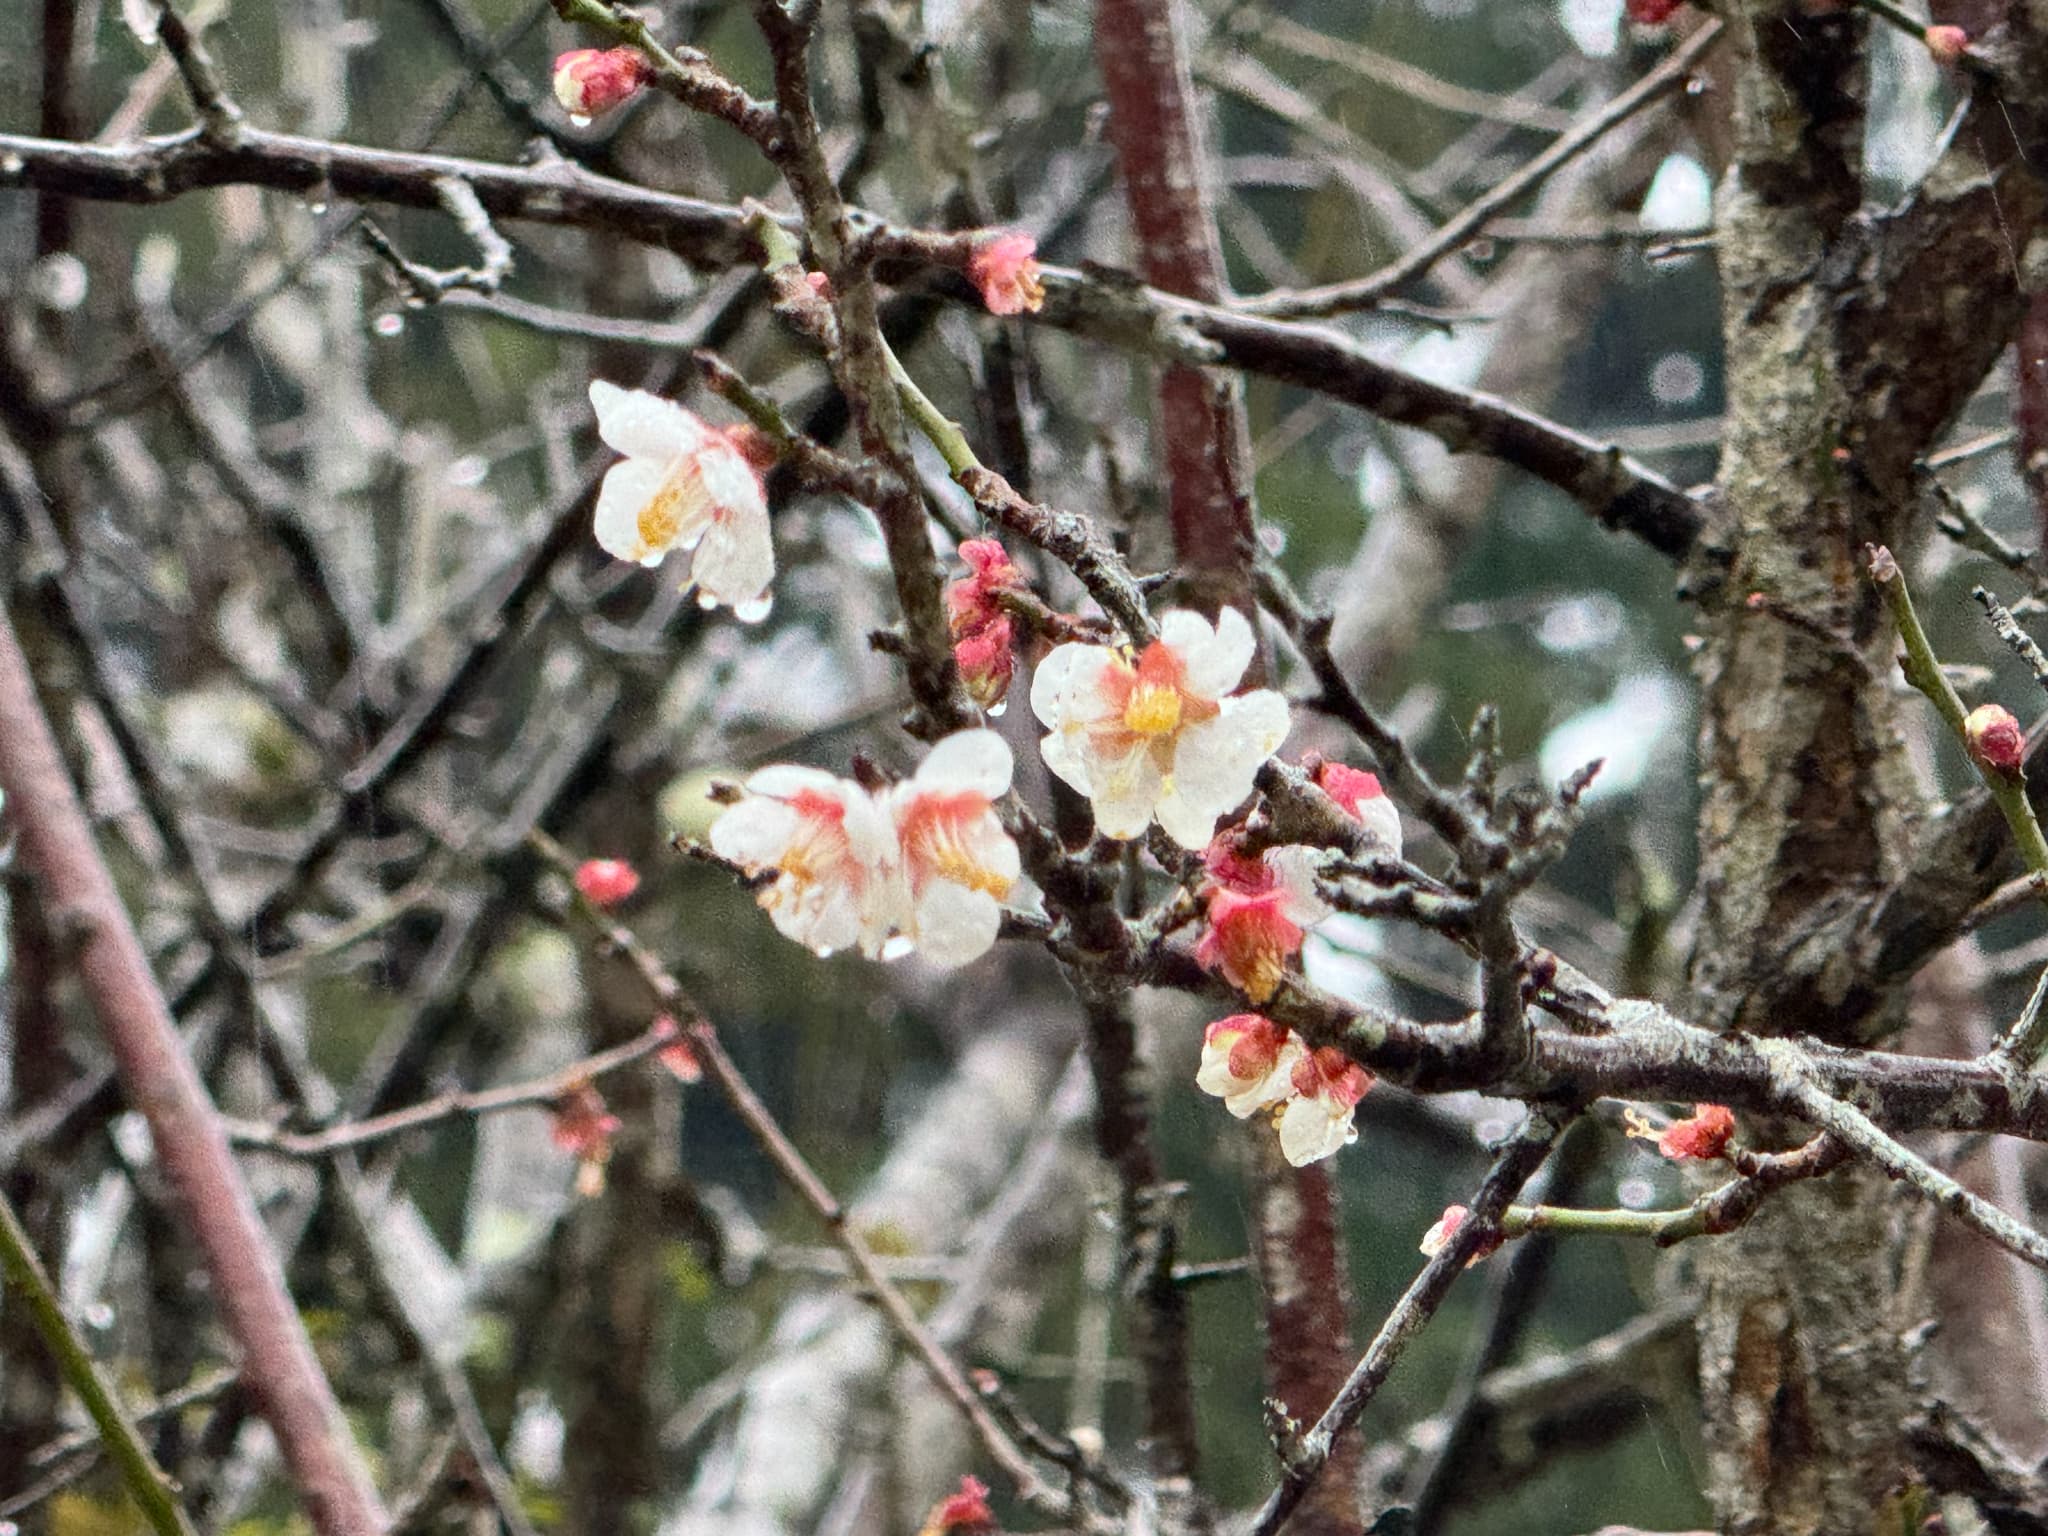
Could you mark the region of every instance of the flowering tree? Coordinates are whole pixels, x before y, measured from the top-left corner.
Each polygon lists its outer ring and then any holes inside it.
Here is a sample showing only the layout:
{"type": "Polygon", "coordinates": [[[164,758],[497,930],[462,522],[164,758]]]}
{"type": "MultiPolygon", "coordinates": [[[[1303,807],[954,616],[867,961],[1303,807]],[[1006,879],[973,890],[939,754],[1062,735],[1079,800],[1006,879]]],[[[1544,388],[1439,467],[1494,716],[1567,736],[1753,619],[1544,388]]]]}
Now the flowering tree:
{"type": "Polygon", "coordinates": [[[0,1518],[57,1529],[600,1532],[1669,1529],[1783,1533],[2048,1527],[2048,1308],[2031,1147],[2048,1136],[2040,909],[2048,877],[2020,702],[2048,670],[2027,629],[2048,595],[2048,411],[2034,249],[2047,217],[2048,10],[2030,0],[1802,0],[1352,8],[1147,0],[309,5],[263,22],[218,6],[40,0],[34,70],[1,79],[0,810],[7,839],[6,1121],[0,1128],[0,1518]]]}

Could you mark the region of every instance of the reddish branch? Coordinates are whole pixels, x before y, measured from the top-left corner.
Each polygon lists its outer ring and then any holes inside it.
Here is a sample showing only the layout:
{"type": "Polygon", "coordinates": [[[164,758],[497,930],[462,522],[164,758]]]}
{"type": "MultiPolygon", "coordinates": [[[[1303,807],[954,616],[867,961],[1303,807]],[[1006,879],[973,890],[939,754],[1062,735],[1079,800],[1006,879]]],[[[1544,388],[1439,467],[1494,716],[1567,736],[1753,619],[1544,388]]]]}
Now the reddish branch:
{"type": "MultiPolygon", "coordinates": [[[[1110,107],[1109,134],[1115,146],[1142,274],[1150,284],[1168,294],[1213,304],[1224,296],[1224,271],[1205,183],[1197,113],[1175,0],[1097,0],[1095,48],[1110,107]]],[[[1336,1194],[1325,1168],[1293,1168],[1263,1141],[1252,1165],[1256,1252],[1260,1267],[1270,1390],[1290,1414],[1303,1417],[1319,1412],[1337,1394],[1350,1347],[1348,1295],[1336,1194]]],[[[1233,377],[1182,363],[1166,366],[1158,382],[1159,422],[1174,554],[1188,602],[1212,615],[1225,605],[1256,615],[1253,569],[1256,557],[1249,435],[1240,386],[1233,377]]],[[[1357,1526],[1355,1443],[1339,1453],[1339,1470],[1323,1483],[1304,1523],[1311,1531],[1337,1533],[1357,1526]]],[[[1182,1453],[1193,1473],[1192,1424],[1182,1453]]]]}
{"type": "Polygon", "coordinates": [[[295,1309],[255,1205],[235,1168],[223,1125],[169,1015],[144,953],[98,852],[34,690],[27,663],[6,618],[0,615],[0,781],[27,866],[43,886],[44,900],[77,944],[77,970],[114,1054],[127,1097],[149,1124],[155,1149],[188,1230],[202,1253],[224,1323],[240,1348],[247,1391],[275,1434],[286,1464],[320,1536],[374,1536],[386,1529],[385,1513],[295,1309]]]}

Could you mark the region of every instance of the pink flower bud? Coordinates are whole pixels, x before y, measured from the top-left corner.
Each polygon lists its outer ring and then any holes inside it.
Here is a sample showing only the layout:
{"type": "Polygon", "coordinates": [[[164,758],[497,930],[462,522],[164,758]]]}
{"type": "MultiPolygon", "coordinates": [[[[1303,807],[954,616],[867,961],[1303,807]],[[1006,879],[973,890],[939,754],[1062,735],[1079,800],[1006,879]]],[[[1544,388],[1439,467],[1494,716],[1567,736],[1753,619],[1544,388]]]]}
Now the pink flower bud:
{"type": "Polygon", "coordinates": [[[920,1536],[942,1536],[952,1532],[977,1533],[994,1531],[996,1524],[994,1515],[987,1501],[989,1492],[987,1485],[971,1475],[962,1475],[958,1492],[947,1497],[934,1507],[921,1529],[920,1536]]]}
{"type": "Polygon", "coordinates": [[[681,1037],[680,1027],[671,1015],[662,1014],[653,1021],[650,1032],[669,1041],[657,1050],[656,1058],[674,1077],[685,1083],[696,1083],[702,1079],[703,1067],[692,1045],[681,1037]]]}
{"type": "Polygon", "coordinates": [[[1682,4],[1684,0],[1626,0],[1625,7],[1628,18],[1633,22],[1644,25],[1658,25],[1664,23],[1682,4]]]}
{"type": "Polygon", "coordinates": [[[584,861],[575,871],[574,882],[577,889],[584,897],[599,907],[609,909],[629,899],[639,887],[640,878],[629,862],[613,859],[594,859],[584,861]]]}
{"type": "Polygon", "coordinates": [[[995,708],[1005,697],[1014,675],[1013,628],[1007,614],[992,622],[979,627],[955,642],[954,657],[965,687],[978,706],[986,710],[995,708]]]}
{"type": "Polygon", "coordinates": [[[566,52],[557,58],[552,82],[556,98],[566,111],[580,117],[593,117],[627,102],[653,78],[653,68],[647,57],[635,48],[618,47],[606,50],[582,49],[566,52]]]}
{"type": "Polygon", "coordinates": [[[979,290],[989,311],[1000,316],[1040,310],[1044,297],[1033,237],[1019,232],[1006,232],[987,237],[976,244],[967,264],[967,275],[979,290]]]}
{"type": "Polygon", "coordinates": [[[571,1086],[555,1101],[551,1137],[557,1147],[578,1159],[577,1188],[579,1193],[591,1197],[603,1191],[605,1166],[611,1154],[612,1139],[623,1123],[610,1112],[595,1086],[586,1081],[571,1086]]]}
{"type": "Polygon", "coordinates": [[[2014,716],[2001,705],[1988,703],[1977,707],[1966,716],[1964,726],[1967,743],[1972,757],[1982,769],[2009,779],[2021,778],[2026,747],[2025,734],[2014,716]]]}
{"type": "MultiPolygon", "coordinates": [[[[1445,1248],[1470,1214],[1469,1209],[1462,1205],[1455,1204],[1447,1207],[1437,1221],[1425,1234],[1418,1248],[1425,1256],[1433,1258],[1445,1248]]],[[[1499,1234],[1478,1245],[1467,1263],[1468,1269],[1502,1247],[1504,1239],[1499,1234]]]]}
{"type": "Polygon", "coordinates": [[[1944,25],[1929,25],[1923,32],[1923,41],[1930,55],[1939,65],[1952,66],[1962,58],[1970,43],[1969,34],[1962,26],[1944,25]]]}

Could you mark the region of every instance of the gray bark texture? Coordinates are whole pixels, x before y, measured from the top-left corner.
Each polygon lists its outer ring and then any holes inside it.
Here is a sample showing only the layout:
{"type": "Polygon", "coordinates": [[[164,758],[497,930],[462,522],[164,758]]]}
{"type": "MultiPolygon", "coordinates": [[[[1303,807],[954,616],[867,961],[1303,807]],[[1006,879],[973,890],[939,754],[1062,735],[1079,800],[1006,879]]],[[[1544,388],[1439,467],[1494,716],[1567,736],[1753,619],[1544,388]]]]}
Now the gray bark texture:
{"type": "MultiPolygon", "coordinates": [[[[1901,876],[1910,833],[1927,808],[1903,744],[1894,634],[1865,570],[1865,544],[1909,544],[1915,535],[1913,465],[1993,360],[2021,300],[2010,246],[1973,264],[1965,252],[2001,217],[2022,244],[2039,211],[2031,177],[2002,173],[1982,135],[1962,130],[1914,203],[1879,215],[1863,205],[1867,19],[1850,9],[1823,16],[1767,0],[1733,7],[1734,155],[1719,207],[1729,425],[1717,487],[1724,511],[1725,568],[1703,583],[1701,888],[1705,899],[1691,973],[1696,1015],[1717,1028],[1815,1035],[1847,1046],[1896,1029],[1902,1000],[1840,938],[1839,914],[1901,876]],[[1945,343],[1911,359],[1913,346],[1939,324],[1945,343]]],[[[1791,1192],[1702,1256],[1701,1371],[1713,1498],[1722,1530],[1751,1533],[1872,1531],[1914,1482],[1906,1440],[1914,1318],[1901,1308],[1894,1210],[1882,1177],[1859,1169],[1791,1192]]]]}

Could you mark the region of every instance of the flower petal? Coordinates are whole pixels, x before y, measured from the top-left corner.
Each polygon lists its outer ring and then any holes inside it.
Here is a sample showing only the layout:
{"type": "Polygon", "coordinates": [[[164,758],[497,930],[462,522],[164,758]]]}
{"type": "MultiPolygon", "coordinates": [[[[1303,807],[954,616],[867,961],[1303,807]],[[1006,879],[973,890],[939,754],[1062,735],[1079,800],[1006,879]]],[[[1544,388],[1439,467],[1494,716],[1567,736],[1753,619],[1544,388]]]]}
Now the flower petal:
{"type": "Polygon", "coordinates": [[[995,943],[1000,927],[1000,905],[987,892],[971,890],[948,881],[934,881],[926,890],[916,909],[915,936],[917,952],[933,964],[950,967],[961,966],[981,956],[995,943]]]}
{"type": "Polygon", "coordinates": [[[594,516],[594,533],[599,546],[615,558],[657,566],[673,546],[650,549],[642,539],[639,526],[640,513],[660,490],[666,475],[662,466],[645,460],[628,458],[610,467],[603,479],[594,516]]]}
{"type": "Polygon", "coordinates": [[[1292,1165],[1299,1167],[1326,1158],[1357,1139],[1353,1113],[1348,1107],[1340,1114],[1331,1114],[1321,1100],[1297,1097],[1288,1102],[1279,1119],[1279,1135],[1282,1153],[1292,1165]]]}
{"type": "Polygon", "coordinates": [[[627,390],[603,380],[592,380],[588,392],[597,420],[600,436],[609,447],[632,458],[647,459],[663,466],[701,447],[710,431],[699,419],[679,405],[642,390],[627,390]]]}
{"type": "Polygon", "coordinates": [[[748,798],[723,810],[710,828],[709,842],[720,857],[754,870],[776,866],[798,832],[798,813],[778,799],[748,798]]]}
{"type": "Polygon", "coordinates": [[[1157,812],[1162,826],[1184,847],[1201,848],[1213,834],[1216,820],[1250,794],[1257,770],[1281,745],[1291,724],[1285,698],[1269,689],[1223,699],[1217,717],[1182,728],[1176,740],[1172,780],[1157,812]]]}
{"type": "MultiPolygon", "coordinates": [[[[1256,635],[1246,618],[1234,608],[1221,609],[1213,632],[1204,624],[1202,633],[1179,646],[1186,671],[1185,685],[1190,692],[1202,698],[1220,699],[1239,683],[1256,652],[1256,635]]],[[[1167,631],[1162,623],[1162,636],[1167,631]]]]}
{"type": "Polygon", "coordinates": [[[1093,719],[1106,712],[1106,705],[1090,709],[1089,704],[1099,698],[1102,674],[1118,660],[1108,647],[1078,643],[1068,643],[1055,647],[1034,669],[1031,693],[1032,710],[1042,724],[1056,728],[1074,719],[1093,719]]]}
{"type": "Polygon", "coordinates": [[[992,800],[1008,791],[1013,773],[1012,755],[1006,742],[992,730],[974,729],[955,732],[938,743],[917,771],[912,782],[920,789],[975,793],[992,800]]]}
{"type": "Polygon", "coordinates": [[[1140,837],[1150,823],[1164,787],[1163,777],[1146,743],[1140,742],[1120,761],[1094,762],[1090,765],[1091,786],[1085,792],[1090,795],[1097,828],[1104,836],[1121,839],[1140,837]]]}

